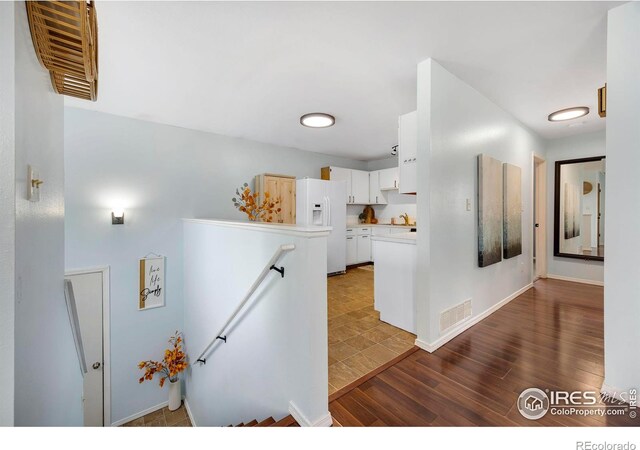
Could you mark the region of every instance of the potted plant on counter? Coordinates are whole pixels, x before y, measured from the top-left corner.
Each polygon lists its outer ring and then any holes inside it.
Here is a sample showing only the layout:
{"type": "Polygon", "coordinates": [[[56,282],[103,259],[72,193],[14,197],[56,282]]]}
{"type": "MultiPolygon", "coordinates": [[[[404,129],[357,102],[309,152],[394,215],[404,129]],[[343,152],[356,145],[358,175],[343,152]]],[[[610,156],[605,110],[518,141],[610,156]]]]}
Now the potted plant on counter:
{"type": "Polygon", "coordinates": [[[151,360],[143,361],[138,364],[138,369],[145,369],[145,374],[139,379],[139,383],[143,383],[146,380],[152,380],[156,373],[160,374],[159,386],[163,387],[166,379],[169,379],[169,404],[168,406],[171,411],[177,410],[181,405],[181,386],[178,374],[184,371],[188,366],[186,359],[186,355],[182,350],[182,344],[183,340],[180,333],[177,331],[168,341],[173,347],[165,350],[163,360],[160,362],[151,360]]]}

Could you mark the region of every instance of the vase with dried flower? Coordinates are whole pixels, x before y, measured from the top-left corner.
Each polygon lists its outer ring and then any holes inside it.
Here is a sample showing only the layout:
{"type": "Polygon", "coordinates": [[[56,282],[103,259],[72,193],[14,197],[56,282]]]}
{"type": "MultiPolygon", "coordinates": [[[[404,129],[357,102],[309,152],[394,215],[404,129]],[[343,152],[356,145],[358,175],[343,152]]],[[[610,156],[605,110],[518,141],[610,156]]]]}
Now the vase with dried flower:
{"type": "Polygon", "coordinates": [[[164,353],[164,357],[162,361],[152,361],[154,360],[143,361],[138,364],[138,369],[145,369],[145,374],[139,379],[139,383],[143,383],[146,380],[152,380],[155,374],[159,374],[160,378],[159,383],[160,387],[164,386],[165,380],[169,379],[169,408],[172,412],[181,406],[181,386],[178,374],[184,371],[188,366],[186,359],[186,355],[182,349],[182,344],[183,340],[180,333],[176,330],[175,334],[167,341],[172,345],[172,348],[166,349],[164,353]]]}
{"type": "Polygon", "coordinates": [[[240,211],[245,213],[251,221],[273,222],[273,214],[279,213],[281,209],[278,205],[281,199],[272,199],[269,192],[265,192],[263,201],[259,203],[259,192],[253,193],[246,182],[236,191],[237,197],[232,198],[235,207],[240,211]]]}

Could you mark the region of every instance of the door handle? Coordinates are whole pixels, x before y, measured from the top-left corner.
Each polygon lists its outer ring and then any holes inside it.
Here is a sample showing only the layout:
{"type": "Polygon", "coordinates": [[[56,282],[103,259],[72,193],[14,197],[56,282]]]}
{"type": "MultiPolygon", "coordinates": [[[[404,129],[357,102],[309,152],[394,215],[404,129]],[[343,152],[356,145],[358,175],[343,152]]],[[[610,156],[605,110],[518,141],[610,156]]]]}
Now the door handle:
{"type": "Polygon", "coordinates": [[[101,364],[100,362],[95,362],[92,366],[94,370],[96,370],[100,368],[101,364]]]}

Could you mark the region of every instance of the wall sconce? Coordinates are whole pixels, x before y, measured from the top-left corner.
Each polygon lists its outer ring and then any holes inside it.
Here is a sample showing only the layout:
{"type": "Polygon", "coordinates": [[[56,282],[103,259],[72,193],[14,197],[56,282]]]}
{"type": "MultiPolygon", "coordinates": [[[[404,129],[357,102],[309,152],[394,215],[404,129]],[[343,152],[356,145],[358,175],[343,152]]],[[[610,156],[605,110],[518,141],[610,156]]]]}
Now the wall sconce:
{"type": "Polygon", "coordinates": [[[124,224],[124,211],[121,209],[116,209],[111,212],[112,219],[112,225],[115,225],[124,224]]]}

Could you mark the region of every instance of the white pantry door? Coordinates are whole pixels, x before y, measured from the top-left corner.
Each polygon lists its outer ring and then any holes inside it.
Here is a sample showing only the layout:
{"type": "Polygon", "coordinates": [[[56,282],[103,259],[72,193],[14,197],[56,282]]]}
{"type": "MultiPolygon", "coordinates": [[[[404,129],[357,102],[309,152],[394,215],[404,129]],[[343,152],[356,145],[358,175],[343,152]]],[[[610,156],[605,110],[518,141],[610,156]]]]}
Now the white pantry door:
{"type": "Polygon", "coordinates": [[[84,378],[83,406],[84,414],[84,426],[102,427],[104,423],[103,411],[104,385],[103,367],[104,363],[103,352],[103,284],[103,272],[92,272],[66,276],[72,283],[78,313],[78,317],[88,371],[84,378]]]}

